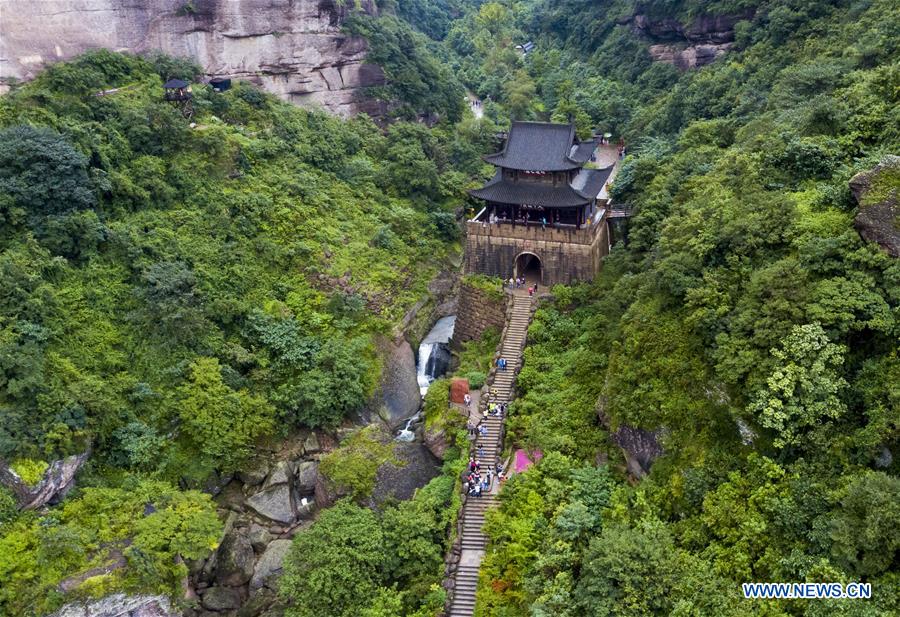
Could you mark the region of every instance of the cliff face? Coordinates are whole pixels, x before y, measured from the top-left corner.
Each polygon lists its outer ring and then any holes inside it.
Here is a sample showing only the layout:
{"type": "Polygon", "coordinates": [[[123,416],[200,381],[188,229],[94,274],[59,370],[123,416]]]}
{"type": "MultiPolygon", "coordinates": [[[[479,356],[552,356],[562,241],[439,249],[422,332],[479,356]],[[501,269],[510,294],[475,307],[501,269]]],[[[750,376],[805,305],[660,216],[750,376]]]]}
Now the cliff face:
{"type": "MultiPolygon", "coordinates": [[[[0,37],[0,85],[11,78],[30,79],[47,63],[68,59],[90,49],[105,47],[119,51],[142,52],[160,50],[170,55],[191,57],[198,61],[209,76],[223,76],[249,80],[284,99],[299,104],[319,104],[335,114],[346,115],[362,110],[371,112],[357,94],[362,87],[383,83],[383,74],[377,66],[364,64],[366,41],[340,33],[350,0],[339,6],[336,0],[42,0],[38,1],[0,0],[3,33],[0,37]]],[[[373,0],[362,0],[361,8],[370,14],[376,10],[373,0]]]]}
{"type": "Polygon", "coordinates": [[[703,66],[712,62],[727,51],[733,44],[735,35],[734,28],[739,21],[752,18],[754,11],[747,11],[743,13],[731,15],[702,15],[686,25],[674,19],[654,19],[642,14],[635,14],[621,24],[629,24],[633,30],[655,43],[649,47],[649,52],[655,61],[669,63],[683,70],[703,66]]]}

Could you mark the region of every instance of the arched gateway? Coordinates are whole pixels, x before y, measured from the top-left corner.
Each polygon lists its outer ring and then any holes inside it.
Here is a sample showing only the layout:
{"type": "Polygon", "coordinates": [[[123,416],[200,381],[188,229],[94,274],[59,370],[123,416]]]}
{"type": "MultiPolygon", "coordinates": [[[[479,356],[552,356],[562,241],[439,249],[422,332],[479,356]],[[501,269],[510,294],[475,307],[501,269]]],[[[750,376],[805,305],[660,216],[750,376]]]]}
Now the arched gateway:
{"type": "Polygon", "coordinates": [[[533,253],[527,252],[523,252],[516,257],[515,277],[524,277],[528,285],[536,283],[543,284],[542,273],[542,266],[540,258],[533,253]]]}

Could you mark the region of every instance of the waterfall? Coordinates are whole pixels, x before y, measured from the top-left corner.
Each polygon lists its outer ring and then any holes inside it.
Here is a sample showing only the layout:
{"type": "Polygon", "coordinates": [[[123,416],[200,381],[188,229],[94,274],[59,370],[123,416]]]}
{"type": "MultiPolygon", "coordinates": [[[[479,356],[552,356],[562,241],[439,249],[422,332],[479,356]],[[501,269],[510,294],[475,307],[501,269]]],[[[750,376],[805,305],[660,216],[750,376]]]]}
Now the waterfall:
{"type": "Polygon", "coordinates": [[[407,442],[411,442],[415,440],[415,433],[412,429],[413,424],[420,419],[420,415],[418,413],[408,419],[403,429],[398,432],[396,439],[398,441],[407,442]]]}
{"type": "Polygon", "coordinates": [[[420,345],[418,350],[417,379],[421,394],[424,396],[430,384],[437,378],[445,374],[449,365],[450,359],[449,343],[453,334],[456,315],[439,319],[420,345]]]}

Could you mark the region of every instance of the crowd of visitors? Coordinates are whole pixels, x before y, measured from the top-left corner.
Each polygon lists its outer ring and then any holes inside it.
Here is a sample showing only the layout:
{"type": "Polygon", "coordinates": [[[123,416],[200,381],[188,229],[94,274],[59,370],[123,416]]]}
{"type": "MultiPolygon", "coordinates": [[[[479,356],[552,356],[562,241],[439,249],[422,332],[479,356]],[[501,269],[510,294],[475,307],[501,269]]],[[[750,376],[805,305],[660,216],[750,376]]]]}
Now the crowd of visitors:
{"type": "Polygon", "coordinates": [[[483,473],[479,458],[470,457],[467,471],[463,486],[466,494],[479,498],[482,494],[491,490],[495,478],[501,482],[505,479],[504,470],[502,463],[498,462],[495,468],[488,467],[483,473]]]}

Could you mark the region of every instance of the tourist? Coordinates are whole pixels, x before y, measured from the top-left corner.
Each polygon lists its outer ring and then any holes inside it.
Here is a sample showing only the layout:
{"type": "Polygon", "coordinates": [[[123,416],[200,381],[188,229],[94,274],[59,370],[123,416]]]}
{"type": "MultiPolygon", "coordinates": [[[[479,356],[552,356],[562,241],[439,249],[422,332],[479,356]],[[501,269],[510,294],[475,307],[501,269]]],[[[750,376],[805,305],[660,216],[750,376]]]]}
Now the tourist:
{"type": "Polygon", "coordinates": [[[480,425],[478,430],[479,430],[480,435],[483,437],[487,437],[488,431],[487,432],[487,427],[484,425],[480,425]]]}
{"type": "Polygon", "coordinates": [[[464,404],[468,409],[471,405],[471,398],[470,394],[466,393],[464,396],[464,404]]]}
{"type": "Polygon", "coordinates": [[[484,457],[484,453],[483,446],[479,445],[477,449],[477,453],[479,457],[480,458],[484,457]]]}
{"type": "Polygon", "coordinates": [[[528,294],[529,296],[533,296],[534,294],[534,288],[533,286],[529,286],[528,289],[528,294]]]}
{"type": "Polygon", "coordinates": [[[546,224],[547,222],[545,217],[543,215],[541,218],[541,226],[542,230],[545,230],[546,228],[546,224]]]}
{"type": "Polygon", "coordinates": [[[535,282],[534,287],[534,292],[537,293],[538,289],[538,284],[539,283],[535,282]]]}

